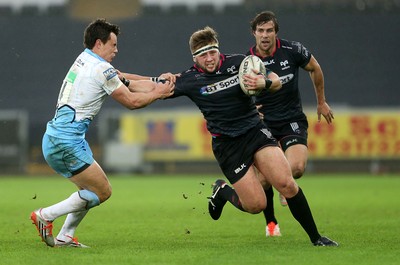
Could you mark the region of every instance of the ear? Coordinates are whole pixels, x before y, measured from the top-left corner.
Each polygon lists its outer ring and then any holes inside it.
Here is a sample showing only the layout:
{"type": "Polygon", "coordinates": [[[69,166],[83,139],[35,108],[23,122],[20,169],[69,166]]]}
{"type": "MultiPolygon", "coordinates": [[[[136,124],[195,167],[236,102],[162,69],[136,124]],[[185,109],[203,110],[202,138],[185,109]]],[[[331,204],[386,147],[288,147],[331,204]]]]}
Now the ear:
{"type": "Polygon", "coordinates": [[[193,58],[193,62],[197,63],[196,62],[196,61],[195,57],[191,57],[193,58]]]}
{"type": "Polygon", "coordinates": [[[100,48],[103,43],[102,42],[100,39],[97,39],[95,43],[95,46],[98,48],[100,48]]]}

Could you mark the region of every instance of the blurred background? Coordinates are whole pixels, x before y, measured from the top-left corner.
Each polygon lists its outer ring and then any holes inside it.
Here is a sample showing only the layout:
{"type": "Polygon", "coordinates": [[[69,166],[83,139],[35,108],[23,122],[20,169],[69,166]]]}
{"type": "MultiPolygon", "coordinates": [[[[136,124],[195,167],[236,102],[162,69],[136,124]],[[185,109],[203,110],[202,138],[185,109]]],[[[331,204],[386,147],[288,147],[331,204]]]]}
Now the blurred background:
{"type": "MultiPolygon", "coordinates": [[[[122,71],[154,76],[164,72],[181,72],[193,64],[187,41],[192,32],[207,25],[211,26],[219,33],[221,53],[246,53],[253,43],[249,22],[258,13],[264,10],[272,10],[277,14],[280,25],[279,38],[299,41],[310,50],[319,62],[324,72],[326,98],[336,114],[333,126],[317,122],[315,94],[307,72],[302,71],[300,81],[303,104],[309,119],[309,139],[310,159],[307,172],[367,172],[374,173],[400,173],[400,111],[398,102],[400,97],[398,75],[400,56],[400,0],[190,0],[15,0],[0,0],[0,54],[2,78],[0,89],[0,174],[53,174],[42,157],[41,140],[47,121],[53,117],[61,83],[70,66],[83,49],[83,30],[92,19],[102,17],[121,26],[122,32],[118,39],[119,53],[112,65],[122,71]]],[[[209,135],[205,128],[205,122],[196,107],[186,97],[172,100],[159,101],[143,109],[129,112],[109,98],[92,124],[87,137],[97,159],[109,172],[220,173],[212,154],[209,135]]]]}

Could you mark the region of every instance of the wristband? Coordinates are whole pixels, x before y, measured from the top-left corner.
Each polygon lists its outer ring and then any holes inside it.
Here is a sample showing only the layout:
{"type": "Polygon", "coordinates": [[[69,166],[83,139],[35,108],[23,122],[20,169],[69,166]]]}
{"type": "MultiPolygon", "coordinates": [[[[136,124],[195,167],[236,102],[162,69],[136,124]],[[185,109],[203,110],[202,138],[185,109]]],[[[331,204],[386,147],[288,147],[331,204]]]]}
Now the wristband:
{"type": "MultiPolygon", "coordinates": [[[[267,90],[271,87],[272,83],[272,80],[268,79],[266,75],[260,71],[261,72],[256,73],[259,75],[262,75],[264,77],[265,81],[265,89],[267,89],[267,90]]],[[[271,72],[268,68],[267,72],[268,70],[267,74],[271,72]]]]}
{"type": "Polygon", "coordinates": [[[129,87],[130,83],[130,80],[129,80],[124,77],[123,77],[121,81],[122,81],[123,84],[127,87],[129,87]]]}
{"type": "Polygon", "coordinates": [[[150,79],[153,83],[154,82],[158,83],[159,82],[159,78],[157,77],[150,77],[150,79]]]}
{"type": "Polygon", "coordinates": [[[269,89],[270,88],[272,84],[272,80],[271,80],[267,78],[265,78],[265,89],[269,89]]]}
{"type": "Polygon", "coordinates": [[[159,83],[163,83],[164,84],[167,80],[163,78],[155,77],[150,77],[150,80],[153,82],[159,83]]]}

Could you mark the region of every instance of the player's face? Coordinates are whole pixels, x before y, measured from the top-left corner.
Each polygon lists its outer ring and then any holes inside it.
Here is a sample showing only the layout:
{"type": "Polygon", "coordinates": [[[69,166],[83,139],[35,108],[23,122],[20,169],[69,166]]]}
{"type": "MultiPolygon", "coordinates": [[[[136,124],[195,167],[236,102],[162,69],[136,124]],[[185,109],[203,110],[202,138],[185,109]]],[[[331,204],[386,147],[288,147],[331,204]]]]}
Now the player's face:
{"type": "Polygon", "coordinates": [[[210,50],[194,57],[194,61],[198,67],[199,67],[206,72],[211,73],[216,71],[219,65],[220,58],[220,54],[218,50],[210,50]]]}
{"type": "Polygon", "coordinates": [[[118,51],[117,46],[117,36],[113,33],[110,34],[110,39],[105,43],[100,42],[99,55],[108,62],[111,62],[114,58],[116,55],[118,51]]]}
{"type": "Polygon", "coordinates": [[[265,22],[267,23],[257,25],[256,29],[253,33],[253,34],[255,38],[257,51],[258,52],[262,55],[270,55],[274,51],[276,40],[277,33],[275,31],[275,26],[273,22],[271,21],[265,22]]]}

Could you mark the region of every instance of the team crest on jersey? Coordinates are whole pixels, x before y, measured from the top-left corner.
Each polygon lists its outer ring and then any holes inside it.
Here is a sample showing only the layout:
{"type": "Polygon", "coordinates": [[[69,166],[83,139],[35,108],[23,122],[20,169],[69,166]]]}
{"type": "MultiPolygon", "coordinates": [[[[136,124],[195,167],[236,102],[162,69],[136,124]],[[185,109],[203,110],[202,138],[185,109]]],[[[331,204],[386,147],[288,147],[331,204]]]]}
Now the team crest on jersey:
{"type": "Polygon", "coordinates": [[[236,75],[231,77],[213,84],[208,85],[201,88],[200,89],[200,93],[203,95],[208,95],[216,93],[224,90],[231,87],[235,86],[239,84],[239,80],[238,75],[236,75]]]}
{"type": "Polygon", "coordinates": [[[106,70],[103,73],[103,74],[105,77],[107,81],[111,79],[117,75],[117,73],[115,69],[114,68],[110,68],[106,70]]]}
{"type": "Polygon", "coordinates": [[[284,70],[289,69],[287,68],[291,68],[290,67],[288,60],[286,60],[282,62],[281,60],[280,65],[282,68],[280,69],[284,70]]]}
{"type": "Polygon", "coordinates": [[[238,72],[238,69],[237,71],[235,65],[232,66],[227,68],[227,72],[231,74],[234,74],[238,72]]]}

